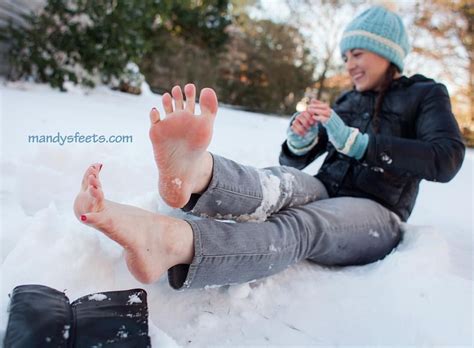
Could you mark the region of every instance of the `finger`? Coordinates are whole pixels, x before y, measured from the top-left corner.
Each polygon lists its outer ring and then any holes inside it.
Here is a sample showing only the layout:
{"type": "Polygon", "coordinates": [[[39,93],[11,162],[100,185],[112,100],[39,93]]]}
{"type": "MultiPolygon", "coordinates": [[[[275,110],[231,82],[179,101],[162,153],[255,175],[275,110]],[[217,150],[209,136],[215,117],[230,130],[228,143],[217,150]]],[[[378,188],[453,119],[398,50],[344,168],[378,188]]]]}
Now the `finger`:
{"type": "Polygon", "coordinates": [[[313,108],[315,107],[308,107],[307,110],[309,114],[313,115],[319,111],[320,110],[313,108]]]}
{"type": "Polygon", "coordinates": [[[160,115],[158,110],[157,110],[154,106],[150,112],[150,118],[151,124],[154,124],[159,122],[160,120],[160,115]]]}
{"type": "Polygon", "coordinates": [[[180,86],[174,86],[171,92],[174,99],[175,106],[175,110],[183,110],[184,104],[183,99],[183,95],[180,86]]]}
{"type": "Polygon", "coordinates": [[[315,109],[328,110],[330,109],[328,105],[324,104],[313,104],[307,107],[309,108],[306,109],[315,109]]]}
{"type": "Polygon", "coordinates": [[[300,128],[301,126],[295,123],[293,123],[290,128],[291,128],[291,129],[294,133],[299,134],[300,130],[300,128]]]}
{"type": "Polygon", "coordinates": [[[310,105],[320,105],[319,101],[315,99],[313,99],[307,104],[310,105]]]}
{"type": "Polygon", "coordinates": [[[294,124],[292,127],[293,131],[297,134],[301,136],[303,136],[304,135],[306,131],[304,127],[300,124],[294,124]]]}
{"type": "Polygon", "coordinates": [[[302,131],[299,129],[295,127],[292,127],[292,129],[293,133],[294,133],[299,136],[302,136],[302,131]]]}
{"type": "Polygon", "coordinates": [[[186,84],[184,88],[186,99],[186,111],[187,111],[193,114],[195,113],[196,89],[196,88],[194,84],[186,84]]]}
{"type": "Polygon", "coordinates": [[[294,124],[304,129],[305,127],[303,122],[301,118],[298,118],[294,120],[294,124]]]}
{"type": "Polygon", "coordinates": [[[330,109],[324,108],[309,107],[308,110],[310,113],[319,115],[323,115],[327,117],[330,115],[330,109]]]}
{"type": "Polygon", "coordinates": [[[302,112],[301,117],[303,117],[307,122],[309,126],[312,126],[315,122],[315,120],[313,118],[311,113],[307,111],[303,111],[305,112],[302,112]]]}
{"type": "Polygon", "coordinates": [[[325,116],[315,115],[314,114],[314,118],[318,121],[324,123],[326,123],[329,119],[329,118],[325,116]]]}
{"type": "Polygon", "coordinates": [[[165,93],[162,98],[162,104],[165,111],[166,116],[173,112],[172,98],[170,94],[169,93],[165,93]]]}
{"type": "Polygon", "coordinates": [[[307,118],[303,117],[301,117],[298,119],[298,123],[299,121],[303,126],[305,128],[309,128],[311,126],[307,118]]]}
{"type": "Polygon", "coordinates": [[[310,108],[314,108],[330,110],[330,106],[327,104],[319,102],[314,102],[316,103],[312,103],[307,107],[310,108]]]}
{"type": "Polygon", "coordinates": [[[306,110],[304,111],[297,117],[302,118],[303,118],[307,120],[311,119],[311,113],[306,110]]]}
{"type": "Polygon", "coordinates": [[[315,120],[311,115],[310,118],[308,121],[308,129],[314,125],[316,122],[317,124],[317,120],[315,120]]]}

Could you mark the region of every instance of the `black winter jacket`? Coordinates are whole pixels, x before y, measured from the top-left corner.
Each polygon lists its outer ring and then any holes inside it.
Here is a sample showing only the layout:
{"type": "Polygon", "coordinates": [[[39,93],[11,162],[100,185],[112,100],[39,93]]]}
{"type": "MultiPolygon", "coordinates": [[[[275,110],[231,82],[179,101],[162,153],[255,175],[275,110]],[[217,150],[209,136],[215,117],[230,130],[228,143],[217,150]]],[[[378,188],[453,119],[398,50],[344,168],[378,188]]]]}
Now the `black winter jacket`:
{"type": "Polygon", "coordinates": [[[368,148],[363,158],[356,160],[336,151],[334,146],[329,142],[325,127],[319,127],[319,142],[308,154],[297,156],[290,151],[285,140],[280,155],[280,164],[302,169],[324,153],[328,153],[316,176],[325,184],[330,197],[347,196],[368,198],[378,202],[401,217],[406,222],[413,209],[421,180],[448,182],[454,177],[461,167],[465,153],[465,148],[458,125],[452,113],[449,96],[445,86],[421,75],[415,75],[409,78],[404,76],[394,81],[385,96],[379,118],[379,131],[374,134],[373,116],[377,92],[371,91],[365,92],[349,91],[340,96],[332,107],[348,126],[354,127],[369,135],[368,148]]]}

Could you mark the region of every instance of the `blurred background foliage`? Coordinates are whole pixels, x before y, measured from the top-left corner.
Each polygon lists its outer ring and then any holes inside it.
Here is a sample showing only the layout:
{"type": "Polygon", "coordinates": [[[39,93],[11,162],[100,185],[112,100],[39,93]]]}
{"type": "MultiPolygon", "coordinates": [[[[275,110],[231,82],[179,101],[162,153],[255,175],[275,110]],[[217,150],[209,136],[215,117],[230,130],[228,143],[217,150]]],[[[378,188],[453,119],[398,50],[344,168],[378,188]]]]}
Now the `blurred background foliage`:
{"type": "MultiPolygon", "coordinates": [[[[12,80],[25,79],[46,83],[65,91],[70,83],[92,87],[98,84],[105,84],[123,91],[139,94],[144,79],[155,92],[163,93],[176,84],[195,83],[199,89],[205,86],[215,88],[221,102],[248,110],[281,115],[288,115],[301,108],[311,96],[331,102],[345,89],[350,89],[351,85],[339,55],[338,43],[344,27],[356,13],[373,4],[382,1],[301,0],[44,0],[44,5],[37,11],[22,15],[22,25],[13,22],[0,29],[0,36],[8,45],[9,65],[8,78],[12,80]]],[[[468,142],[473,142],[474,65],[473,61],[474,5],[471,0],[414,0],[400,3],[387,1],[382,4],[397,11],[405,21],[412,43],[412,52],[407,59],[405,74],[423,73],[450,85],[454,111],[468,142]]]]}

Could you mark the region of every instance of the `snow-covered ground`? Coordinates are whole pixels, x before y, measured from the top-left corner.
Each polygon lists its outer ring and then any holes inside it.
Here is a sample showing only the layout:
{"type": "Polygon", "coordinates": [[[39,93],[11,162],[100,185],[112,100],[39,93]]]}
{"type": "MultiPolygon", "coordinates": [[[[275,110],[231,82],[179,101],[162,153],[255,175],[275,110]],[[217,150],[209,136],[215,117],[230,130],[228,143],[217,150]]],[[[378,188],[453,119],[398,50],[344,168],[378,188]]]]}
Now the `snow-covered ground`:
{"type": "MultiPolygon", "coordinates": [[[[1,133],[1,200],[0,337],[2,341],[7,321],[8,294],[16,285],[32,283],[44,284],[66,292],[71,301],[89,293],[143,287],[148,293],[150,316],[150,333],[154,346],[263,345],[361,345],[414,345],[419,346],[448,345],[471,346],[473,342],[473,204],[473,150],[468,151],[464,165],[457,177],[447,184],[423,182],[414,212],[405,228],[405,238],[399,247],[384,260],[366,266],[332,269],[302,262],[272,277],[237,286],[178,292],[169,288],[166,277],[152,285],[143,286],[128,273],[120,247],[100,233],[77,222],[71,208],[85,168],[94,161],[104,163],[101,176],[106,196],[110,199],[175,216],[183,216],[180,211],[167,207],[157,194],[157,174],[148,137],[148,112],[153,105],[161,108],[161,97],[156,95],[132,96],[99,88],[87,94],[77,89],[64,94],[44,86],[28,84],[7,84],[0,87],[1,133]],[[63,145],[28,143],[28,135],[55,135],[59,132],[63,135],[133,135],[133,143],[119,144],[67,143],[63,145]]],[[[218,114],[210,150],[245,164],[261,167],[277,165],[280,145],[285,135],[288,120],[221,108],[218,114]]],[[[320,160],[305,171],[315,174],[320,160]]]]}

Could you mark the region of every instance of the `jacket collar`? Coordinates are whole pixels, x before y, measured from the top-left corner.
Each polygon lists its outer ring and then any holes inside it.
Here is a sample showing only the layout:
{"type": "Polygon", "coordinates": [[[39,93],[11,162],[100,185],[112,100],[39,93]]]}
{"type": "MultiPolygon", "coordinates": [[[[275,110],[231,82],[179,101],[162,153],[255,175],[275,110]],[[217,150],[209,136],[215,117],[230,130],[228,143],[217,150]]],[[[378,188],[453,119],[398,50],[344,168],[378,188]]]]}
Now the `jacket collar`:
{"type": "Polygon", "coordinates": [[[401,87],[405,86],[409,86],[415,83],[420,82],[424,82],[433,81],[432,79],[428,78],[423,75],[419,74],[416,74],[410,77],[407,77],[403,75],[398,79],[397,79],[392,82],[391,88],[395,88],[401,86],[401,87]]]}
{"type": "MultiPolygon", "coordinates": [[[[399,78],[393,81],[389,89],[390,90],[395,90],[399,88],[408,87],[416,83],[420,82],[424,82],[433,81],[433,79],[428,78],[423,75],[419,74],[415,74],[410,77],[405,77],[407,76],[403,75],[399,78]]],[[[371,90],[369,91],[359,92],[363,96],[377,96],[379,92],[371,90]]],[[[352,90],[355,91],[355,89],[352,90]]]]}

